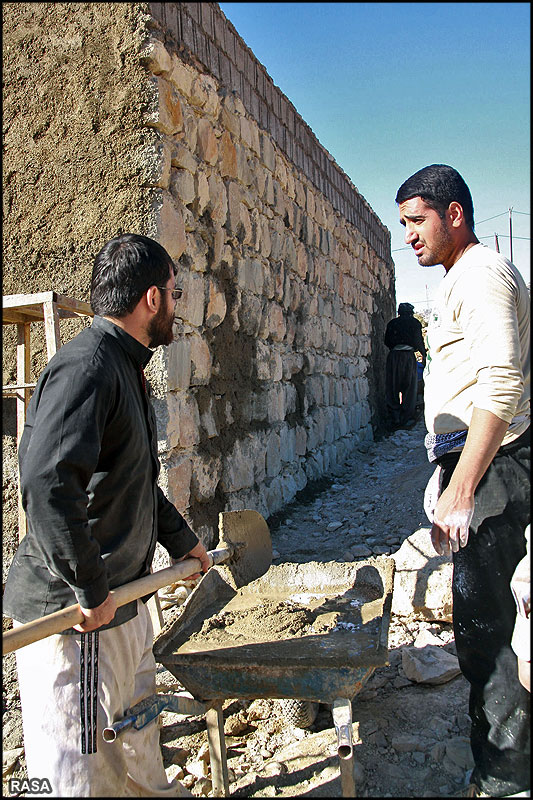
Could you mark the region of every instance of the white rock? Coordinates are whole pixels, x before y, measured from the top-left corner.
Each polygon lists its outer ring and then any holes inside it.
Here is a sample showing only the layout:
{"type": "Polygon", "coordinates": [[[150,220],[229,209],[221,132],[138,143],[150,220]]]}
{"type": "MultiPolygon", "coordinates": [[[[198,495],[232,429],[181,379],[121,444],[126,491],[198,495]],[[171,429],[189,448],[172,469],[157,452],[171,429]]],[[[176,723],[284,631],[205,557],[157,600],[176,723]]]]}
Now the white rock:
{"type": "Polygon", "coordinates": [[[9,774],[13,770],[20,755],[24,752],[24,748],[21,747],[8,750],[4,750],[2,754],[2,768],[4,776],[9,774]]]}
{"type": "Polygon", "coordinates": [[[456,737],[446,742],[446,757],[459,767],[465,770],[472,768],[474,764],[469,738],[465,737],[456,737]]]}
{"type": "Polygon", "coordinates": [[[441,648],[433,645],[428,645],[422,648],[412,647],[404,647],[402,654],[402,665],[405,676],[413,682],[418,683],[436,685],[448,682],[461,673],[457,657],[448,653],[441,648]]]}
{"type": "Polygon", "coordinates": [[[239,735],[248,728],[248,723],[239,715],[234,715],[229,717],[225,720],[224,727],[224,731],[226,735],[232,736],[239,735]]]}
{"type": "Polygon", "coordinates": [[[398,551],[392,554],[396,566],[392,604],[392,613],[402,616],[414,616],[420,619],[437,620],[451,622],[453,606],[451,587],[453,569],[452,556],[439,556],[433,549],[429,528],[421,528],[405,540],[398,551]]]}
{"type": "Polygon", "coordinates": [[[189,774],[199,778],[207,777],[208,773],[208,767],[205,761],[202,760],[188,763],[185,768],[189,774]]]}
{"type": "Polygon", "coordinates": [[[427,646],[425,645],[443,646],[444,642],[437,636],[426,629],[422,629],[415,639],[414,644],[415,647],[420,648],[427,646]]]}
{"type": "Polygon", "coordinates": [[[246,715],[249,721],[255,721],[269,718],[272,712],[272,708],[268,700],[262,699],[257,699],[252,702],[246,711],[246,715]]]}
{"type": "Polygon", "coordinates": [[[264,765],[261,771],[264,776],[270,777],[274,777],[279,776],[287,772],[287,767],[284,763],[273,761],[264,765]]]}
{"type": "Polygon", "coordinates": [[[206,764],[210,764],[210,754],[209,745],[206,741],[200,748],[198,752],[198,760],[204,761],[206,764]]]}
{"type": "Polygon", "coordinates": [[[172,781],[173,779],[180,780],[184,777],[184,772],[181,766],[175,764],[171,764],[166,770],[167,777],[169,781],[172,781]]]}

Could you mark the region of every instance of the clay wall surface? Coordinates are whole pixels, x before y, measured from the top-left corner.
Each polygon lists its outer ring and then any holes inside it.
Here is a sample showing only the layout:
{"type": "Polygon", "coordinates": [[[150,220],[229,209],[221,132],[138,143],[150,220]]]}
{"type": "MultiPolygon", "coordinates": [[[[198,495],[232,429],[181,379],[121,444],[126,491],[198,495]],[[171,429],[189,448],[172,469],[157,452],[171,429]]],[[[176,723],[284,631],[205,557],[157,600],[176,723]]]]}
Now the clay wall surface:
{"type": "MultiPolygon", "coordinates": [[[[384,329],[395,310],[394,280],[389,233],[214,3],[4,4],[5,144],[4,295],[51,289],[86,300],[93,256],[110,237],[127,230],[157,237],[175,260],[184,294],[177,305],[176,342],[155,352],[148,371],[157,411],[163,488],[209,547],[215,542],[218,510],[253,507],[269,518],[311,481],[326,474],[356,446],[380,430],[384,389],[384,329]]],[[[42,331],[32,331],[35,373],[43,364],[42,331]]],[[[13,363],[4,356],[4,383],[13,381],[13,363]]]]}
{"type": "MultiPolygon", "coordinates": [[[[144,124],[144,117],[154,103],[140,59],[147,35],[148,8],[136,3],[13,3],[2,3],[3,111],[3,224],[2,295],[55,291],[88,302],[92,261],[102,245],[120,231],[149,232],[153,215],[150,198],[151,173],[156,133],[144,124]]],[[[9,398],[3,401],[3,540],[12,543],[17,541],[16,450],[15,399],[9,398]]],[[[3,326],[3,385],[16,383],[16,326],[3,326]]],[[[46,363],[43,324],[31,324],[31,380],[35,381],[46,363]]],[[[74,323],[61,321],[63,342],[89,323],[87,319],[74,323]]],[[[4,557],[4,573],[11,561],[4,557]]]]}

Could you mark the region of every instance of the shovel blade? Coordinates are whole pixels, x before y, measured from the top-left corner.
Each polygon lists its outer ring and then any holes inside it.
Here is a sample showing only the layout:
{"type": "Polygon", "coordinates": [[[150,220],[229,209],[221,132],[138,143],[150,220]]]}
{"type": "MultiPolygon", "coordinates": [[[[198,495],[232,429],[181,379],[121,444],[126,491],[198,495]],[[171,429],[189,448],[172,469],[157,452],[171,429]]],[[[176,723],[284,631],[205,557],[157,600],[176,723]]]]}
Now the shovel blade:
{"type": "Polygon", "coordinates": [[[220,512],[219,517],[219,542],[218,547],[232,549],[233,555],[226,563],[238,589],[266,573],[272,563],[272,545],[268,525],[260,513],[254,510],[246,509],[234,511],[220,512]]]}

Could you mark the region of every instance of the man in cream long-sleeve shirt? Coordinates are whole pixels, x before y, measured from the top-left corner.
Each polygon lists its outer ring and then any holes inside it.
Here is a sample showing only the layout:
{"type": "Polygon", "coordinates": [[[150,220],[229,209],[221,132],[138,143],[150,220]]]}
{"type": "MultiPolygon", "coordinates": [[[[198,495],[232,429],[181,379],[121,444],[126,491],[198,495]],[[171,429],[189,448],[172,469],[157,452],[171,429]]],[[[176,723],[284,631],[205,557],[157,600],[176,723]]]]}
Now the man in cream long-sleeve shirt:
{"type": "Polygon", "coordinates": [[[509,424],[501,444],[509,444],[528,428],[530,400],[529,296],[522,277],[514,265],[500,254],[479,243],[467,250],[448,272],[439,286],[428,326],[428,336],[431,340],[431,357],[428,361],[424,378],[426,388],[425,415],[428,431],[435,434],[444,434],[470,427],[474,408],[486,410],[509,424]]]}
{"type": "Polygon", "coordinates": [[[474,233],[473,206],[468,187],[458,172],[448,165],[431,165],[415,173],[399,189],[396,197],[407,244],[411,245],[422,267],[442,264],[445,270],[428,327],[428,353],[424,379],[428,458],[438,466],[427,490],[426,507],[430,506],[433,545],[438,553],[453,552],[454,633],[461,670],[471,685],[469,709],[472,721],[471,742],[475,765],[466,796],[507,796],[529,792],[530,778],[529,694],[518,680],[517,660],[511,646],[516,611],[510,583],[513,572],[526,551],[524,531],[530,520],[529,489],[530,437],[529,430],[530,384],[529,295],[519,271],[506,259],[480,244],[474,233]]]}

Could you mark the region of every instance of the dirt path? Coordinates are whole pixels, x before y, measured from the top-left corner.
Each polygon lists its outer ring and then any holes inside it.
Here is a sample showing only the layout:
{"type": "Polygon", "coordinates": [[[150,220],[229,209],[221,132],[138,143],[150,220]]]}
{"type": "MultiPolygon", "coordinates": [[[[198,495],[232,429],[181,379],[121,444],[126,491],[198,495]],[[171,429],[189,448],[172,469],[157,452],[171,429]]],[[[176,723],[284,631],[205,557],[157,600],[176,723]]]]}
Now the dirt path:
{"type": "MultiPolygon", "coordinates": [[[[461,675],[437,687],[413,683],[402,673],[402,648],[413,643],[420,634],[434,635],[446,651],[455,653],[450,624],[403,620],[393,615],[389,632],[389,666],[379,667],[352,703],[359,796],[373,797],[446,797],[455,793],[463,781],[471,759],[468,742],[467,685],[461,675]]],[[[405,538],[427,522],[422,509],[423,490],[432,470],[426,458],[423,442],[424,429],[421,421],[412,431],[400,431],[379,442],[366,444],[329,480],[308,489],[281,514],[269,521],[276,564],[318,561],[352,561],[397,551],[405,538]]],[[[321,705],[314,723],[305,730],[292,725],[280,700],[227,700],[224,714],[232,797],[341,796],[334,727],[330,707],[321,705]]],[[[203,717],[192,718],[166,712],[161,717],[161,739],[167,774],[176,776],[198,796],[210,792],[206,729],[203,717]]],[[[23,747],[14,657],[4,657],[4,752],[23,747]]],[[[175,686],[176,680],[161,666],[157,678],[162,688],[175,686]]],[[[10,775],[24,776],[24,757],[21,753],[10,775]]]]}

